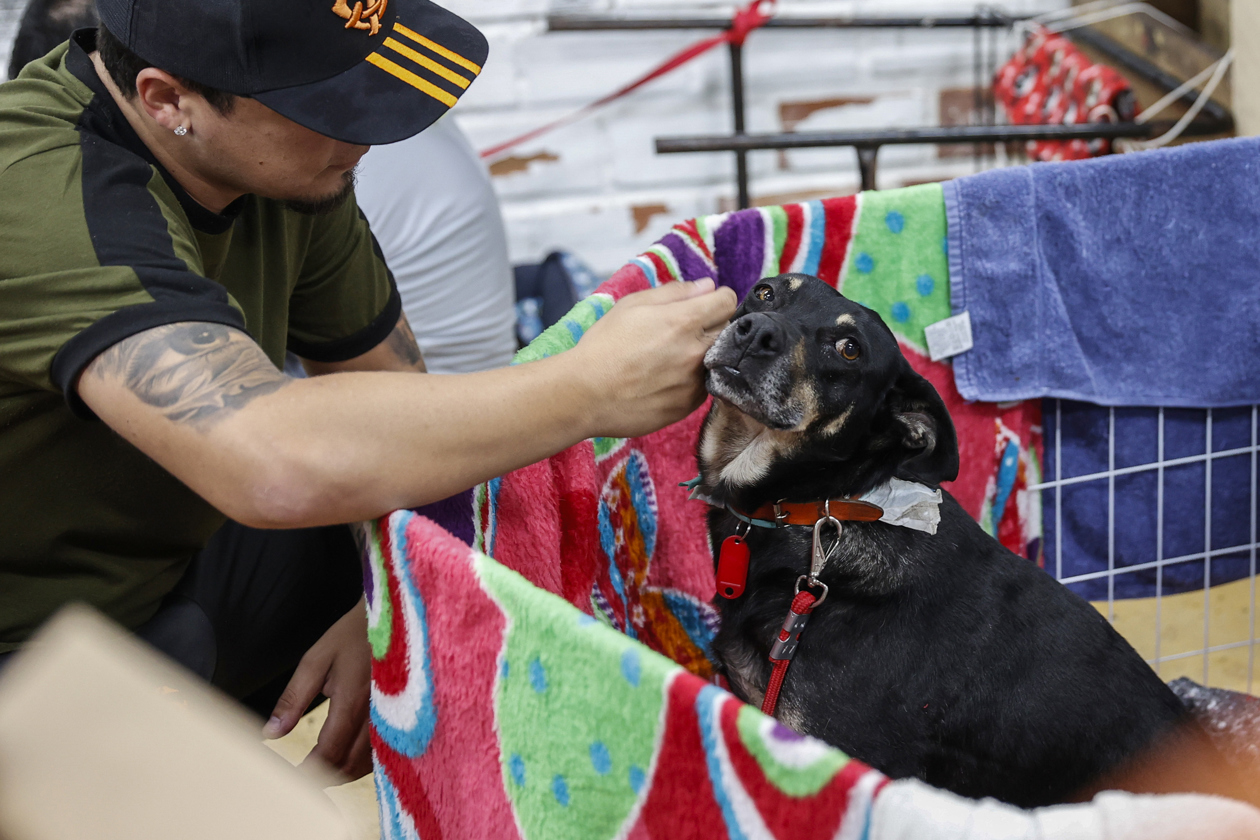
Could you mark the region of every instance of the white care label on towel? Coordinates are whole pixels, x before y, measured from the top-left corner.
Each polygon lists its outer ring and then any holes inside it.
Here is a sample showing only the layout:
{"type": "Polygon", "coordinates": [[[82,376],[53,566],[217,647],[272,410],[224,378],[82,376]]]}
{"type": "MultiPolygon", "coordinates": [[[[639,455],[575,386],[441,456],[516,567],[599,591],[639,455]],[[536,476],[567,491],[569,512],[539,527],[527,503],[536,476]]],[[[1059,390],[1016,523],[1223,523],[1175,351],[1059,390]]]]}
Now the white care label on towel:
{"type": "Polygon", "coordinates": [[[970,316],[968,310],[925,327],[925,335],[931,361],[939,361],[970,350],[973,345],[970,316]]]}

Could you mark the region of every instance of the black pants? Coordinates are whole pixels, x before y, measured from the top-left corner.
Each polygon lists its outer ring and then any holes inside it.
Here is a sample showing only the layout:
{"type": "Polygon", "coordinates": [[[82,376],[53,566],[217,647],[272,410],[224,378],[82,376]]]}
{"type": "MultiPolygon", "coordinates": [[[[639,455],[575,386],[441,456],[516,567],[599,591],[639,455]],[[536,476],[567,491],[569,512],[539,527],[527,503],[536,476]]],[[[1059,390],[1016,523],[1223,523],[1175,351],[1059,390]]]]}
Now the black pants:
{"type": "Polygon", "coordinates": [[[176,589],[167,597],[154,617],[136,630],[135,634],[263,717],[267,718],[303,655],[333,623],[347,613],[364,593],[359,550],[348,525],[294,530],[257,530],[230,522],[220,529],[193,561],[176,589]]]}

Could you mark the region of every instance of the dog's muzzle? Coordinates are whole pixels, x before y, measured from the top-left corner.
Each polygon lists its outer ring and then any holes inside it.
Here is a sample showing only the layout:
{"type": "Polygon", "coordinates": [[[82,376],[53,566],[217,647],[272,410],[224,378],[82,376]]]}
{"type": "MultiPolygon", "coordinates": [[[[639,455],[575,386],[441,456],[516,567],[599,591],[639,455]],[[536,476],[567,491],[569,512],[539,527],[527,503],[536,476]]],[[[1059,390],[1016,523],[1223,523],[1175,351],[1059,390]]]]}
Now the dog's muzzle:
{"type": "Polygon", "coordinates": [[[798,340],[780,320],[765,313],[748,313],[728,325],[705,355],[704,364],[707,370],[706,387],[711,394],[730,403],[758,421],[771,428],[786,429],[794,427],[799,420],[799,407],[790,406],[793,374],[789,350],[798,340]]]}

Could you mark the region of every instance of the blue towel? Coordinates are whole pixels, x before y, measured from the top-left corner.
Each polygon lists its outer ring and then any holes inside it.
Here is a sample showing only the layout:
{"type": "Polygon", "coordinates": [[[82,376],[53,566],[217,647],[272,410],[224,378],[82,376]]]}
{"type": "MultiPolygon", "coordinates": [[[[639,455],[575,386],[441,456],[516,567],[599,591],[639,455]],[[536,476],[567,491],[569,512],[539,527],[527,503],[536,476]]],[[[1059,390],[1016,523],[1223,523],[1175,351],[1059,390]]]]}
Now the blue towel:
{"type": "Polygon", "coordinates": [[[1079,162],[1034,165],[995,170],[945,184],[952,311],[970,311],[975,348],[953,359],[958,389],[967,400],[1005,401],[1050,396],[1082,400],[1104,405],[1210,407],[1251,405],[1260,398],[1260,138],[1243,138],[1079,162]]]}

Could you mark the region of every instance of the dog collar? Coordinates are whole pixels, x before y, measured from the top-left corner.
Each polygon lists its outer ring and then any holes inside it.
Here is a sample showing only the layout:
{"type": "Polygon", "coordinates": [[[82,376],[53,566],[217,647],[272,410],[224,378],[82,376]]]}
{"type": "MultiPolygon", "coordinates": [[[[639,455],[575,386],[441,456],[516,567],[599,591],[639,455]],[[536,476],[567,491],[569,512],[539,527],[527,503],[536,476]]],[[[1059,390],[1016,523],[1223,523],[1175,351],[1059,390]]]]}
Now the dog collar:
{"type": "Polygon", "coordinates": [[[698,488],[701,478],[697,477],[680,485],[691,489],[691,498],[728,511],[739,520],[752,526],[767,528],[778,528],[790,525],[811,526],[829,515],[841,521],[874,522],[879,521],[935,535],[940,519],[939,506],[942,501],[941,490],[932,490],[921,484],[894,478],[887,483],[864,494],[857,499],[844,498],[805,502],[789,502],[767,503],[747,513],[713,499],[698,488]]]}
{"type": "Polygon", "coordinates": [[[868,522],[879,521],[884,513],[883,508],[869,502],[847,498],[798,503],[790,502],[768,503],[745,515],[732,508],[727,508],[738,517],[748,522],[773,521],[776,527],[788,525],[814,526],[819,520],[830,517],[843,521],[857,521],[868,522]]]}

